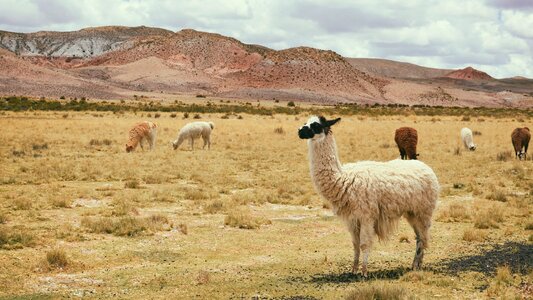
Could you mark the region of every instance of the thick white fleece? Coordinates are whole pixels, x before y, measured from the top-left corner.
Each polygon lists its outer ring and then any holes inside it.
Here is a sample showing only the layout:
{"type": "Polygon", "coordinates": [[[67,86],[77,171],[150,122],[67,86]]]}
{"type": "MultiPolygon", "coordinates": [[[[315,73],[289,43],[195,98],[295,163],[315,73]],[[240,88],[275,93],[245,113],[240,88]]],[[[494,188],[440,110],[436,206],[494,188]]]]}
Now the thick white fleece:
{"type": "Polygon", "coordinates": [[[210,137],[211,133],[214,128],[214,123],[210,122],[191,122],[182,127],[179,132],[177,138],[173,143],[174,148],[176,149],[186,140],[191,140],[191,146],[193,147],[194,138],[195,139],[202,137],[204,144],[204,149],[207,144],[210,149],[210,137]]]}
{"type": "Polygon", "coordinates": [[[472,150],[475,150],[476,146],[473,141],[473,135],[472,131],[468,128],[467,129],[466,127],[461,129],[461,138],[465,148],[472,150]]]}

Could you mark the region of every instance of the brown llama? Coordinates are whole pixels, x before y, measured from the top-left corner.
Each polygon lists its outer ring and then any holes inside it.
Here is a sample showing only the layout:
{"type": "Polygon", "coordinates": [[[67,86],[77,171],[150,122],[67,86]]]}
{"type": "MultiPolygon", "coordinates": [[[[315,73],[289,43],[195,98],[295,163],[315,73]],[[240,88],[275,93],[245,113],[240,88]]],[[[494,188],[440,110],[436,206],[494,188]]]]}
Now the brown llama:
{"type": "Polygon", "coordinates": [[[400,154],[402,160],[407,159],[416,160],[418,155],[416,152],[417,143],[418,139],[417,131],[413,128],[409,127],[402,127],[397,129],[395,133],[395,141],[398,147],[400,154]]]}
{"type": "Polygon", "coordinates": [[[527,151],[529,142],[531,138],[531,134],[529,128],[527,127],[523,127],[525,128],[517,128],[511,133],[512,142],[515,152],[515,156],[520,160],[522,160],[522,158],[526,159],[527,151]],[[521,150],[524,149],[523,151],[521,150]]]}

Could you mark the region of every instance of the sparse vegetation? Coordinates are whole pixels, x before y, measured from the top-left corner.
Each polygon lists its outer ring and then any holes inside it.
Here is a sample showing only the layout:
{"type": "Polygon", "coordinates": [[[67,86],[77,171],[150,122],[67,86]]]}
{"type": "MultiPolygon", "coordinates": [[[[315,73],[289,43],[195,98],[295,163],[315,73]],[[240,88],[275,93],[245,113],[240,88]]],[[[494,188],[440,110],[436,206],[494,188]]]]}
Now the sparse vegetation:
{"type": "Polygon", "coordinates": [[[398,284],[394,284],[381,281],[373,282],[368,284],[360,286],[348,294],[345,299],[348,300],[360,300],[379,299],[398,300],[402,300],[407,298],[407,294],[406,289],[402,286],[398,284]]]}
{"type": "Polygon", "coordinates": [[[507,200],[507,195],[504,191],[500,190],[495,190],[495,191],[488,195],[487,198],[488,199],[502,202],[506,202],[507,200]]]}
{"type": "Polygon", "coordinates": [[[156,231],[169,230],[171,225],[166,217],[161,215],[154,215],[145,218],[137,217],[123,217],[116,219],[107,217],[91,218],[86,217],[81,220],[81,225],[89,230],[89,232],[96,233],[102,233],[113,234],[119,236],[136,236],[142,233],[149,234],[156,232],[156,231]]]}
{"type": "Polygon", "coordinates": [[[69,264],[69,260],[66,253],[63,249],[55,249],[48,251],[46,254],[46,262],[50,269],[65,269],[69,264]]]}
{"type": "Polygon", "coordinates": [[[137,179],[133,179],[125,182],[124,186],[125,188],[134,189],[139,189],[141,186],[141,184],[139,180],[137,179]]]}
{"type": "MultiPolygon", "coordinates": [[[[109,287],[148,298],[171,294],[178,289],[180,298],[211,298],[215,289],[217,298],[232,298],[234,290],[248,299],[256,295],[277,298],[301,295],[319,298],[337,298],[357,289],[387,283],[404,288],[404,299],[441,297],[483,298],[492,284],[494,261],[488,254],[493,248],[511,241],[519,245],[499,256],[515,271],[517,262],[525,266],[529,264],[522,251],[533,242],[531,215],[532,170],[526,161],[515,161],[514,154],[506,163],[495,160],[498,152],[513,149],[507,138],[516,125],[508,116],[512,110],[459,108],[398,107],[341,105],[334,107],[308,106],[304,103],[291,107],[253,101],[251,105],[215,100],[209,106],[157,101],[150,105],[146,97],[137,101],[113,102],[118,113],[112,114],[100,109],[111,103],[98,102],[98,110],[1,111],[0,123],[3,127],[0,181],[0,263],[8,276],[0,279],[0,296],[28,295],[55,285],[45,296],[56,297],[77,297],[79,291],[85,291],[84,297],[113,298],[109,287]],[[411,122],[419,131],[423,160],[435,170],[442,187],[431,230],[429,269],[436,271],[407,272],[416,241],[413,231],[403,219],[399,223],[396,235],[388,242],[374,244],[376,251],[369,268],[370,280],[349,274],[352,246],[343,224],[316,192],[310,179],[305,142],[298,139],[295,132],[309,114],[343,115],[343,122],[334,130],[344,162],[395,159],[399,154],[392,137],[395,129],[411,122]],[[168,141],[175,139],[176,130],[193,118],[195,113],[220,125],[215,129],[211,151],[172,151],[168,141]],[[145,119],[147,113],[160,113],[156,150],[126,153],[123,147],[132,124],[145,119]],[[458,144],[457,128],[462,128],[462,115],[470,115],[473,122],[483,116],[484,122],[471,125],[484,134],[478,150],[455,156],[453,151],[458,144]],[[49,268],[45,253],[55,247],[65,250],[68,261],[66,268],[49,268]],[[475,270],[478,261],[453,267],[447,264],[479,257],[482,270],[475,270]],[[506,194],[506,203],[488,199],[496,190],[506,194]],[[196,280],[201,271],[207,272],[209,280],[196,280]],[[48,144],[48,149],[32,150],[34,145],[48,144]],[[299,293],[289,293],[295,284],[299,293]],[[275,128],[283,128],[284,135],[277,133],[275,128]],[[190,120],[180,119],[186,111],[190,120]],[[135,276],[142,268],[142,276],[135,276]]],[[[518,293],[528,274],[512,273],[513,283],[506,287],[518,293]]],[[[513,112],[528,121],[529,110],[513,112]]]]}
{"type": "Polygon", "coordinates": [[[512,155],[511,151],[502,151],[504,152],[499,152],[496,157],[497,160],[500,161],[507,161],[511,159],[512,159],[513,155],[512,155]]]}
{"type": "Polygon", "coordinates": [[[224,220],[224,224],[228,226],[244,229],[258,229],[262,225],[271,223],[270,221],[259,217],[255,217],[250,214],[250,212],[244,209],[235,209],[226,216],[224,220]]]}
{"type": "Polygon", "coordinates": [[[22,227],[16,228],[3,225],[0,228],[0,249],[5,249],[9,250],[16,249],[20,249],[24,247],[33,247],[36,243],[36,238],[34,234],[26,228],[22,227]]]}
{"type": "Polygon", "coordinates": [[[464,231],[462,239],[465,241],[470,242],[480,242],[485,241],[485,240],[487,236],[487,232],[485,231],[480,230],[476,229],[468,229],[464,231]]]}
{"type": "Polygon", "coordinates": [[[501,210],[495,210],[487,209],[487,210],[479,212],[476,216],[474,220],[474,227],[480,229],[499,228],[499,224],[503,222],[504,218],[503,214],[501,210]]]}
{"type": "Polygon", "coordinates": [[[274,129],[274,133],[279,134],[284,134],[285,132],[283,128],[284,127],[278,127],[274,129]]]}
{"type": "Polygon", "coordinates": [[[447,209],[443,209],[439,215],[438,216],[437,221],[444,222],[465,222],[470,220],[471,219],[471,215],[469,211],[464,205],[456,203],[452,203],[454,204],[449,205],[447,209]]]}

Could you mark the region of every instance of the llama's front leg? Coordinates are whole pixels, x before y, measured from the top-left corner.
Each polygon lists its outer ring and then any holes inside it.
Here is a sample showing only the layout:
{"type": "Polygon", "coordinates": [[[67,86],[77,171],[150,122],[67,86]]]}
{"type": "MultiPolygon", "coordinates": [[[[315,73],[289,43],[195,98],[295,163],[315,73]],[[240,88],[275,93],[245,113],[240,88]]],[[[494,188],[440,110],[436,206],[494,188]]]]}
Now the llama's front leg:
{"type": "Polygon", "coordinates": [[[354,259],[352,269],[352,273],[356,274],[358,272],[360,253],[360,230],[359,226],[356,225],[352,227],[354,228],[350,228],[350,232],[352,236],[352,242],[354,249],[354,259]]]}
{"type": "Polygon", "coordinates": [[[367,222],[362,224],[361,223],[360,236],[360,248],[363,252],[363,258],[362,269],[361,269],[363,277],[367,277],[367,271],[368,259],[374,236],[374,229],[372,224],[374,223],[370,222],[367,222]]]}
{"type": "Polygon", "coordinates": [[[144,138],[141,138],[139,142],[141,148],[144,152],[144,138]]]}
{"type": "Polygon", "coordinates": [[[153,150],[155,147],[155,134],[150,134],[149,142],[150,150],[153,150]]]}
{"type": "Polygon", "coordinates": [[[191,150],[194,150],[194,138],[191,138],[190,141],[191,146],[191,150]]]}

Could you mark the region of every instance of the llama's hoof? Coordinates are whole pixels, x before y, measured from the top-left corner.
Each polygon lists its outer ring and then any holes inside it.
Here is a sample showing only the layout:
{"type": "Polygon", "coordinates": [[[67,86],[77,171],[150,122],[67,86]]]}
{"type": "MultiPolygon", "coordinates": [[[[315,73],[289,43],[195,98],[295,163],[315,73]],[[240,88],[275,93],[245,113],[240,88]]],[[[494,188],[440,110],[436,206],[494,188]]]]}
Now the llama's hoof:
{"type": "Polygon", "coordinates": [[[358,264],[354,264],[352,267],[352,272],[353,274],[357,274],[358,270],[359,269],[358,264]]]}
{"type": "Polygon", "coordinates": [[[361,272],[362,270],[362,275],[364,278],[368,278],[368,274],[366,266],[363,266],[361,272]]]}

